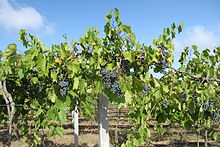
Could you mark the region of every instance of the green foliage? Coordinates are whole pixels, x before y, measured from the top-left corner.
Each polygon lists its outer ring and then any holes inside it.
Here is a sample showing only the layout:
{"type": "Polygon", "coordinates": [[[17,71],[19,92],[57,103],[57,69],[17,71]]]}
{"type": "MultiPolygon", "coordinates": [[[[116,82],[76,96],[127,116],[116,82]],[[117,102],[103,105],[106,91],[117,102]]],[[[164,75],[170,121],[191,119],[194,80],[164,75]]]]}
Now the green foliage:
{"type": "MultiPolygon", "coordinates": [[[[194,129],[196,132],[204,126],[208,127],[218,120],[219,110],[219,76],[220,47],[216,47],[212,52],[208,49],[201,51],[195,46],[185,48],[179,60],[181,66],[178,70],[172,67],[174,60],[173,52],[175,47],[172,41],[178,33],[182,32],[183,24],[177,25],[173,23],[170,27],[164,28],[163,34],[153,41],[153,46],[147,46],[136,41],[136,38],[130,26],[123,24],[119,16],[119,11],[116,9],[109,11],[105,18],[104,35],[100,38],[98,28],[88,28],[83,36],[80,37],[78,41],[65,42],[48,48],[38,39],[24,30],[21,30],[19,39],[27,50],[22,54],[16,54],[17,46],[14,44],[9,44],[4,53],[0,52],[0,80],[6,79],[7,83],[7,89],[12,96],[15,103],[24,105],[20,108],[17,108],[14,120],[24,141],[31,145],[36,146],[44,141],[40,130],[47,130],[48,136],[56,135],[62,136],[64,130],[61,126],[67,120],[66,116],[66,112],[74,109],[77,104],[81,114],[91,116],[95,113],[94,106],[97,102],[97,94],[102,93],[109,98],[110,102],[118,103],[119,106],[124,106],[128,107],[130,111],[127,117],[132,118],[130,123],[134,126],[129,130],[133,133],[128,134],[127,141],[121,146],[138,146],[149,140],[150,135],[149,126],[149,118],[156,118],[155,130],[162,132],[161,126],[166,121],[171,127],[175,124],[179,124],[183,129],[194,129]],[[111,89],[111,81],[117,82],[120,89],[120,94],[111,89]],[[150,70],[161,73],[162,77],[158,79],[152,75],[150,70]],[[105,81],[107,76],[117,73],[115,77],[110,79],[110,83],[105,81]],[[101,73],[104,68],[108,74],[104,75],[101,73]],[[194,55],[189,55],[192,49],[194,55]],[[31,131],[29,127],[33,128],[31,131]]],[[[215,140],[219,140],[219,135],[214,135],[215,140]]],[[[1,112],[6,113],[2,108],[1,112]]],[[[0,96],[0,101],[3,101],[0,96]]]]}

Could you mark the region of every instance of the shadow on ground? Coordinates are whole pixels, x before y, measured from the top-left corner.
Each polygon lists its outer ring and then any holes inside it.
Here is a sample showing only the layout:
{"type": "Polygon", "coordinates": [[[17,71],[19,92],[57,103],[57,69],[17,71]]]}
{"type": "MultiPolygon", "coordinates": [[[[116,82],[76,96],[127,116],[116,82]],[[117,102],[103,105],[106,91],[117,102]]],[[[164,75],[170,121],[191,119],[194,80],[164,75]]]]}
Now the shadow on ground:
{"type": "MultiPolygon", "coordinates": [[[[64,145],[66,144],[55,144],[55,143],[51,141],[47,141],[46,140],[45,145],[38,146],[41,147],[74,147],[74,144],[64,145]]],[[[98,144],[93,145],[89,145],[85,143],[78,146],[79,147],[98,147],[98,144]]]]}

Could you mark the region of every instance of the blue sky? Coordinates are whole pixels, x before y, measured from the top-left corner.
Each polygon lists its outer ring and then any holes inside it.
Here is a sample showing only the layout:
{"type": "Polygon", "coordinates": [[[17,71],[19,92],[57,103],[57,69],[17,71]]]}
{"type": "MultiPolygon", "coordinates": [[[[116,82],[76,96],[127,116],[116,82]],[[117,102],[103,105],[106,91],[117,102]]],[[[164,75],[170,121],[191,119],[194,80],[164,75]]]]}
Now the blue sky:
{"type": "Polygon", "coordinates": [[[211,48],[220,45],[220,0],[77,0],[26,0],[0,0],[0,49],[4,50],[9,43],[16,43],[21,50],[25,50],[17,40],[19,35],[18,36],[19,29],[23,28],[35,35],[49,47],[54,43],[58,44],[60,42],[64,41],[62,35],[66,34],[69,40],[77,40],[79,36],[84,34],[86,28],[90,26],[98,27],[101,33],[103,32],[103,27],[105,23],[104,18],[108,11],[114,8],[118,8],[120,12],[122,21],[126,24],[131,26],[136,35],[138,41],[147,45],[151,44],[152,40],[161,34],[164,27],[168,27],[173,22],[177,24],[184,21],[184,28],[183,33],[178,36],[174,41],[176,48],[175,54],[178,56],[184,46],[189,46],[196,43],[201,49],[206,48],[211,48]]]}

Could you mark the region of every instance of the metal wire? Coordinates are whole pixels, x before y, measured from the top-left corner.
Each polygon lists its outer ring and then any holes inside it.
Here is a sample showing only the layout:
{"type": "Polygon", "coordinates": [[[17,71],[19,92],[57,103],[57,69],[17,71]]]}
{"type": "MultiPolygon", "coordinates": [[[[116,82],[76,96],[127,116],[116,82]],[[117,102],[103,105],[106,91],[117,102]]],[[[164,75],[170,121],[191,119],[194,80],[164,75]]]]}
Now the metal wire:
{"type": "MultiPolygon", "coordinates": [[[[24,105],[22,104],[17,104],[14,106],[18,107],[22,107],[24,105]]],[[[0,104],[0,107],[6,107],[7,105],[7,104],[0,104]]],[[[11,104],[8,104],[8,106],[9,105],[11,104]]]]}

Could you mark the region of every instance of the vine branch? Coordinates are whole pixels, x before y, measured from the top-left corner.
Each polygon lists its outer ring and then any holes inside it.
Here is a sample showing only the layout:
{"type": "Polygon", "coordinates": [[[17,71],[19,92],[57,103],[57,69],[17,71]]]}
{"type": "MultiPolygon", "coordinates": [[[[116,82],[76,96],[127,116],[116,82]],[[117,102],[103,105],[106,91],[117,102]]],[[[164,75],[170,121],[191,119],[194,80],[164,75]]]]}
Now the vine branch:
{"type": "Polygon", "coordinates": [[[12,134],[13,116],[14,118],[15,108],[15,104],[11,95],[8,91],[6,85],[6,81],[5,79],[2,81],[0,81],[0,90],[3,94],[3,97],[6,103],[8,112],[8,127],[9,125],[8,133],[9,131],[8,142],[9,146],[10,146],[12,134]]]}
{"type": "Polygon", "coordinates": [[[174,71],[179,73],[183,73],[190,76],[191,77],[197,79],[202,79],[204,81],[215,81],[219,83],[220,83],[220,79],[214,78],[208,78],[200,76],[197,76],[190,73],[186,71],[181,71],[176,69],[172,67],[170,67],[168,68],[174,70],[174,71]]]}

